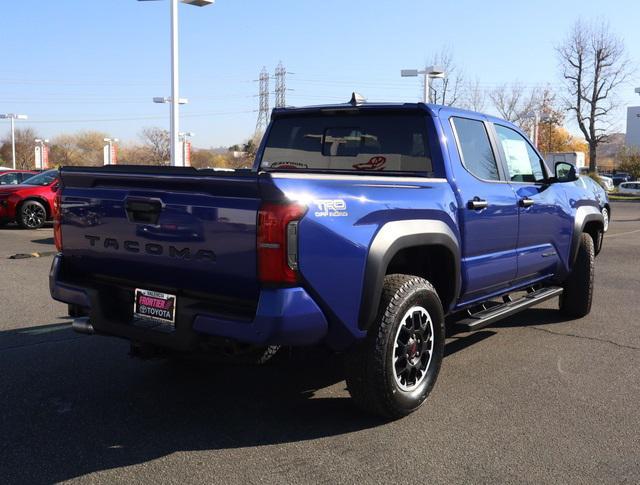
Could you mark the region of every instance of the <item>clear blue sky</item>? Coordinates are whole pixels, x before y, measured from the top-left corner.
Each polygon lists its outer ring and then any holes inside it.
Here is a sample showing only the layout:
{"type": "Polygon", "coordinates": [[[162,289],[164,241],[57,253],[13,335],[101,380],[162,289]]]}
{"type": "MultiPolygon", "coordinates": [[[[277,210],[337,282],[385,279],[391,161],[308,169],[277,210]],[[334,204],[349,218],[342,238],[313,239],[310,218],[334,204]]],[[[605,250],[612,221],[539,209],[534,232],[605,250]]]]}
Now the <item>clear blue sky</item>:
{"type": "MultiPolygon", "coordinates": [[[[417,78],[399,78],[399,69],[418,67],[443,46],[449,46],[469,81],[478,78],[486,90],[505,82],[519,81],[528,86],[547,83],[557,86],[559,81],[553,45],[562,39],[580,14],[584,20],[607,18],[613,31],[624,39],[631,61],[640,65],[640,33],[637,0],[615,1],[480,1],[430,2],[423,0],[269,0],[217,0],[216,5],[202,8],[181,4],[181,96],[190,98],[190,104],[182,109],[181,129],[196,132],[195,145],[201,147],[228,145],[245,139],[254,131],[257,103],[257,76],[263,65],[272,72],[280,59],[293,74],[288,77],[288,104],[301,105],[347,100],[353,89],[362,93],[370,100],[417,101],[420,91],[417,78]]],[[[1,0],[0,11],[2,22],[2,68],[0,72],[0,111],[29,114],[28,124],[47,137],[74,130],[103,130],[123,140],[134,140],[143,126],[168,126],[168,106],[152,104],[151,97],[169,95],[169,9],[167,1],[141,2],[134,0],[1,0]]],[[[638,96],[633,94],[633,83],[640,85],[638,76],[621,94],[625,104],[640,104],[638,96]]],[[[620,112],[617,128],[624,129],[624,112],[620,112]]],[[[9,128],[0,124],[0,136],[9,128]]]]}

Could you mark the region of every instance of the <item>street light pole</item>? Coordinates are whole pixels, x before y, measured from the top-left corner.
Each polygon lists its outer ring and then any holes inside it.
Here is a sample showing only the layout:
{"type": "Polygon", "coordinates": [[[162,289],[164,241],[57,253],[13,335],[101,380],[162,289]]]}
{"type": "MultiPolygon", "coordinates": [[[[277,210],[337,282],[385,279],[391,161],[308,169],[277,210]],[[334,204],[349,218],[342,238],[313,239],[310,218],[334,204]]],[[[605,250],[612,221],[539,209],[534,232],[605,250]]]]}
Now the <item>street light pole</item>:
{"type": "Polygon", "coordinates": [[[424,82],[423,89],[424,87],[423,98],[423,103],[427,103],[431,102],[431,94],[430,83],[430,79],[428,75],[427,70],[423,70],[425,71],[422,71],[424,76],[424,82]]]}
{"type": "MultiPolygon", "coordinates": [[[[170,104],[170,148],[171,164],[174,166],[183,166],[185,161],[181,159],[179,148],[179,104],[182,104],[179,95],[179,37],[178,6],[179,2],[196,6],[201,7],[214,4],[215,0],[169,0],[170,9],[171,37],[171,95],[168,101],[170,104]]],[[[153,102],[162,102],[156,101],[155,97],[153,102]]],[[[149,1],[147,0],[138,0],[141,1],[149,1]]]]}
{"type": "Polygon", "coordinates": [[[16,170],[16,158],[15,135],[15,120],[24,120],[28,119],[27,115],[14,114],[12,113],[10,114],[0,114],[0,119],[10,119],[11,125],[11,131],[12,153],[12,159],[13,169],[16,170]]]}
{"type": "Polygon", "coordinates": [[[419,75],[424,75],[424,82],[423,103],[429,103],[433,102],[431,91],[431,80],[437,78],[445,78],[445,69],[441,66],[428,66],[425,70],[409,69],[401,70],[401,77],[416,77],[419,75]]]}
{"type": "Polygon", "coordinates": [[[173,166],[184,166],[184,161],[178,152],[179,140],[179,61],[178,28],[178,0],[170,0],[171,32],[171,89],[170,112],[170,158],[173,166]]]}

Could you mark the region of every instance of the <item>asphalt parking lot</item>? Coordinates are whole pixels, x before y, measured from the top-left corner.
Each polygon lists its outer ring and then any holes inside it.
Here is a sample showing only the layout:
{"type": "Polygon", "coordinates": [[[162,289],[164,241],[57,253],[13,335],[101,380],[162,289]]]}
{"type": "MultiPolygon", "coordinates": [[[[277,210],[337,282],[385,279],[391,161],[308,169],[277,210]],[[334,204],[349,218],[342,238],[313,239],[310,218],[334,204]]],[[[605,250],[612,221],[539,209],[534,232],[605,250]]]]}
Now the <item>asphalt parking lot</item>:
{"type": "Polygon", "coordinates": [[[51,256],[11,260],[11,254],[53,251],[51,228],[28,232],[12,228],[0,230],[0,477],[3,483],[48,483],[67,480],[87,482],[352,483],[640,483],[640,266],[640,204],[614,202],[612,223],[597,263],[594,309],[586,319],[562,322],[554,300],[477,333],[449,339],[439,381],[426,405],[405,419],[388,424],[363,415],[352,406],[345,388],[340,358],[317,350],[280,354],[272,364],[260,368],[219,366],[205,363],[173,364],[163,361],[141,361],[128,358],[128,343],[114,339],[79,335],[71,332],[65,306],[49,300],[47,278],[51,256]]]}

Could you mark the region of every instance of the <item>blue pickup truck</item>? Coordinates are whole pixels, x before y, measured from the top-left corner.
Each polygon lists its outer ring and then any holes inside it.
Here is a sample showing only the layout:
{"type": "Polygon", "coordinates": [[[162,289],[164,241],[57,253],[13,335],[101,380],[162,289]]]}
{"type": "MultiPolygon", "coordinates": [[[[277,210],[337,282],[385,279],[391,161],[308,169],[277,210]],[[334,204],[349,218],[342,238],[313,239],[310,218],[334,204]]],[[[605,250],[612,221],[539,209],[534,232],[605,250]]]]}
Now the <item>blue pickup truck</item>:
{"type": "Polygon", "coordinates": [[[355,97],[347,104],[275,110],[252,169],[228,172],[178,167],[123,166],[62,168],[54,231],[58,251],[50,272],[51,297],[68,304],[76,331],[129,339],[133,353],[141,356],[206,352],[229,359],[265,361],[280,346],[324,345],[344,354],[347,386],[355,402],[366,410],[392,419],[418,409],[434,386],[443,356],[446,326],[470,332],[553,297],[559,297],[559,310],[570,319],[588,315],[592,301],[595,256],[601,249],[605,229],[602,211],[611,212],[607,200],[598,200],[567,162],[550,168],[517,126],[487,115],[435,105],[362,103],[355,97]]]}

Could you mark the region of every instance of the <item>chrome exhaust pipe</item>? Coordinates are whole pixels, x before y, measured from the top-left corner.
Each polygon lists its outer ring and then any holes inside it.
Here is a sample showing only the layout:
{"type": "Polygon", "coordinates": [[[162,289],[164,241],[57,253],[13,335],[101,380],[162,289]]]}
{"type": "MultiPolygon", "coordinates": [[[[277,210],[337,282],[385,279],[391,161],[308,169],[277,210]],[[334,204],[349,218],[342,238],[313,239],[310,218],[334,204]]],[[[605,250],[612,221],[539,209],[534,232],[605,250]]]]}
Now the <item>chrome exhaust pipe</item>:
{"type": "Polygon", "coordinates": [[[94,329],[92,325],[89,320],[89,317],[78,317],[73,320],[72,325],[72,329],[76,332],[89,335],[94,334],[94,329]]]}

